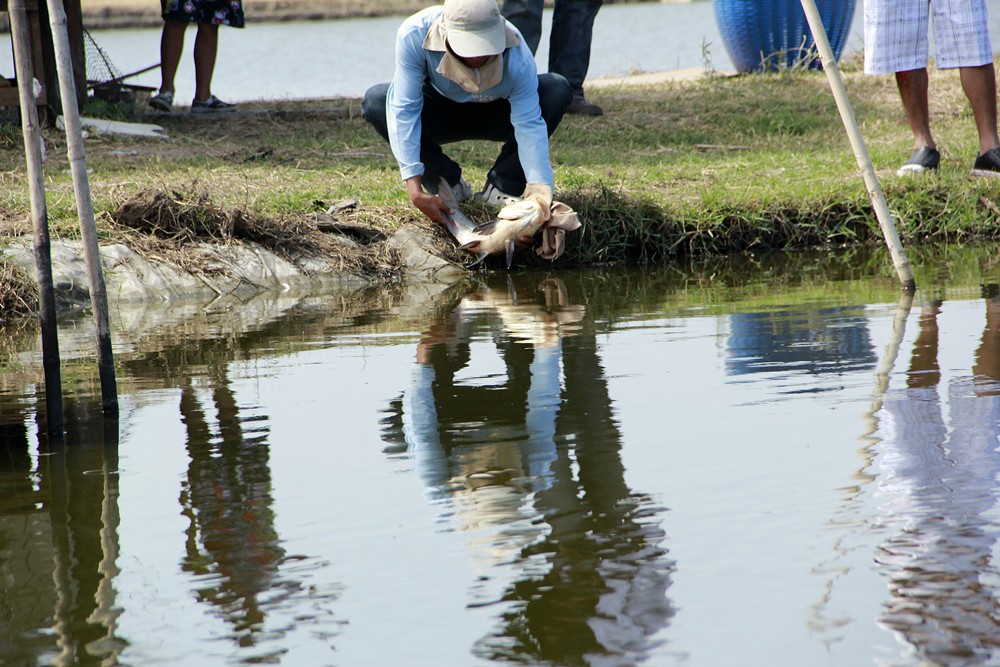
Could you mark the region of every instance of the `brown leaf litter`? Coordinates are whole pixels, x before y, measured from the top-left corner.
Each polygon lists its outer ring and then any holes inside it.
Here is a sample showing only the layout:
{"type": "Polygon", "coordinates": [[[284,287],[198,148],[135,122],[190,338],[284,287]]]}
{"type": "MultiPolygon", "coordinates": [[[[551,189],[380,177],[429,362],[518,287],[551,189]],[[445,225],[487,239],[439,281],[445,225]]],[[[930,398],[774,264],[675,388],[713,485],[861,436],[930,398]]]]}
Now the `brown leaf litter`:
{"type": "Polygon", "coordinates": [[[386,277],[398,274],[403,269],[398,253],[383,243],[385,236],[373,229],[364,233],[357,231],[365,227],[347,222],[354,210],[339,211],[337,223],[319,219],[317,215],[301,215],[272,218],[238,208],[224,209],[211,201],[205,189],[193,186],[188,191],[147,189],[141,190],[116,206],[107,216],[112,235],[148,259],[171,263],[191,272],[209,272],[211,268],[199,264],[199,255],[185,252],[185,247],[197,242],[257,244],[294,263],[302,258],[320,258],[337,270],[370,277],[386,277]]]}

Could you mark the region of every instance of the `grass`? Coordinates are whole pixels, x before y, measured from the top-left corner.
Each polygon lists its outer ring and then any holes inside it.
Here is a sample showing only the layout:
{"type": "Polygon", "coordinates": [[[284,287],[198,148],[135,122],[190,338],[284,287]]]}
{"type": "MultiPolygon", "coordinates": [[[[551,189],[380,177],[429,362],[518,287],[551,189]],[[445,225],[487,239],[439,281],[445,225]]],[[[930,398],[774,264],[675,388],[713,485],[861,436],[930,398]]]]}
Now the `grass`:
{"type": "MultiPolygon", "coordinates": [[[[707,76],[695,82],[592,88],[589,95],[608,112],[601,118],[567,116],[550,141],[559,197],[579,212],[584,227],[570,239],[564,265],[628,265],[663,262],[680,257],[834,245],[870,245],[882,242],[878,225],[823,72],[788,71],[783,73],[734,77],[707,76]]],[[[348,198],[361,202],[349,221],[390,231],[419,221],[418,213],[409,205],[390,149],[360,117],[358,99],[255,103],[234,116],[212,117],[123,115],[164,125],[169,140],[94,136],[87,141],[89,180],[100,232],[108,238],[116,233],[112,222],[123,203],[143,191],[204,190],[210,207],[287,225],[348,198]]],[[[893,171],[910,152],[912,140],[891,77],[865,77],[857,59],[841,64],[849,94],[904,245],[995,240],[1000,234],[1000,180],[970,178],[976,143],[973,120],[955,71],[931,71],[932,121],[943,156],[940,172],[923,178],[899,179],[893,171]]],[[[27,179],[18,127],[0,128],[0,181],[7,193],[0,205],[0,234],[30,233],[27,179]]],[[[63,134],[46,127],[44,137],[48,159],[45,165],[48,216],[54,238],[78,236],[74,196],[63,134]]],[[[467,142],[447,148],[474,185],[482,182],[498,151],[498,143],[467,142]]]]}

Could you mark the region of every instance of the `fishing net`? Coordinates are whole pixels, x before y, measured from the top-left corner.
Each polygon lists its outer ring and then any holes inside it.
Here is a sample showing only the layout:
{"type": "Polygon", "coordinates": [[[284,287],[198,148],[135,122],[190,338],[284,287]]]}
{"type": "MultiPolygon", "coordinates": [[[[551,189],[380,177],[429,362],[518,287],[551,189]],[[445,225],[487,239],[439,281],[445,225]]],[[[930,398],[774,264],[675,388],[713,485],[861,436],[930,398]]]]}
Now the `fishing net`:
{"type": "Polygon", "coordinates": [[[84,46],[88,87],[93,87],[122,79],[122,73],[113,63],[107,54],[97,43],[89,31],[84,28],[84,46]]]}
{"type": "Polygon", "coordinates": [[[143,104],[147,102],[153,87],[124,83],[125,80],[154,68],[160,67],[158,63],[139,71],[125,74],[114,64],[108,54],[101,47],[90,32],[85,29],[83,31],[84,52],[86,67],[87,88],[92,91],[95,98],[114,104],[124,103],[128,105],[143,104]]]}

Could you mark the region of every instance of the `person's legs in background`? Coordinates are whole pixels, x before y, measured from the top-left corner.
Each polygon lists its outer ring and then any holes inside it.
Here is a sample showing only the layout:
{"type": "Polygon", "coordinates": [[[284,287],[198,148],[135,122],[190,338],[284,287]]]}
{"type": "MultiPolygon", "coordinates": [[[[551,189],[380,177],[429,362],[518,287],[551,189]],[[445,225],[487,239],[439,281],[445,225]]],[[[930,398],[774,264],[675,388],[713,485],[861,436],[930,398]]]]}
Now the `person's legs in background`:
{"type": "Polygon", "coordinates": [[[185,33],[188,23],[184,21],[166,19],[161,33],[160,54],[161,83],[158,94],[149,100],[149,105],[155,109],[167,112],[172,111],[173,99],[175,91],[174,82],[183,50],[185,33]]]}
{"type": "Polygon", "coordinates": [[[193,51],[195,70],[195,100],[206,101],[211,97],[211,85],[218,52],[218,25],[199,23],[193,51]]]}
{"type": "MultiPolygon", "coordinates": [[[[217,58],[219,38],[219,23],[215,22],[213,15],[206,11],[198,25],[198,30],[195,41],[193,53],[195,72],[195,93],[191,108],[194,113],[229,111],[236,110],[236,105],[219,100],[211,91],[211,87],[217,58]]],[[[235,24],[242,25],[242,15],[235,24]]]]}
{"type": "Polygon", "coordinates": [[[583,85],[589,69],[594,22],[603,0],[556,0],[553,13],[553,20],[550,38],[549,63],[548,71],[560,74],[568,80],[573,89],[574,97],[566,113],[596,116],[602,115],[604,111],[601,107],[586,100],[583,85]]]}
{"type": "Polygon", "coordinates": [[[543,0],[504,0],[502,8],[502,15],[518,29],[532,53],[535,54],[540,43],[542,27],[543,0]]]}
{"type": "Polygon", "coordinates": [[[897,72],[895,77],[902,105],[914,138],[914,149],[917,150],[924,146],[935,149],[936,144],[931,133],[929,107],[929,76],[926,68],[897,72]]]}
{"type": "Polygon", "coordinates": [[[995,69],[993,63],[976,67],[960,67],[960,76],[964,91],[972,109],[979,140],[979,151],[974,164],[973,173],[979,175],[1000,176],[1000,135],[998,137],[995,69]]]}
{"type": "Polygon", "coordinates": [[[219,24],[242,28],[245,23],[241,0],[192,0],[183,3],[178,0],[161,0],[162,15],[164,22],[160,45],[161,88],[158,94],[149,100],[149,106],[154,109],[167,112],[172,111],[175,94],[175,79],[184,48],[185,31],[189,23],[197,22],[197,30],[193,54],[195,70],[195,92],[191,108],[192,112],[206,112],[227,111],[235,109],[235,105],[222,102],[210,92],[218,52],[219,24]]]}

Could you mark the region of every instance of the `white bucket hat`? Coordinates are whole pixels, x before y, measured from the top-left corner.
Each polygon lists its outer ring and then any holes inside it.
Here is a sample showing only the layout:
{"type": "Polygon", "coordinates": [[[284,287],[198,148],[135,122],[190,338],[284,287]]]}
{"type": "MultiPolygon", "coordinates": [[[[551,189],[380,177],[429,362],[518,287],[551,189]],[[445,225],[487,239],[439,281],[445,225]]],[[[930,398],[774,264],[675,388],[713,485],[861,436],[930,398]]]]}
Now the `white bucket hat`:
{"type": "Polygon", "coordinates": [[[507,45],[505,21],[501,15],[497,0],[445,0],[442,16],[443,25],[446,31],[448,45],[456,55],[469,58],[496,55],[502,53],[507,45]]]}

